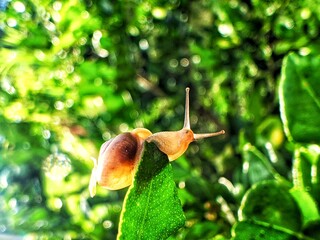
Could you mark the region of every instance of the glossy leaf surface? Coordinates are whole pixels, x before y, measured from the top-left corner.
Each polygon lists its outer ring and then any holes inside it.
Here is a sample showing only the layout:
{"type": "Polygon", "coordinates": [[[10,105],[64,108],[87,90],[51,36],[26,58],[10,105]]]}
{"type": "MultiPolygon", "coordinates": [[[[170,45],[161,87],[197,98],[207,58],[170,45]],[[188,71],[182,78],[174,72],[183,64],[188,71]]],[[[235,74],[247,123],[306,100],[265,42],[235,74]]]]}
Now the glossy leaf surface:
{"type": "Polygon", "coordinates": [[[320,70],[320,59],[313,56],[300,56],[291,52],[284,60],[281,79],[279,95],[280,99],[281,115],[287,135],[293,141],[307,143],[320,143],[320,133],[319,129],[320,123],[320,90],[319,86],[320,70]]]}
{"type": "Polygon", "coordinates": [[[122,240],[127,239],[145,240],[160,239],[166,239],[184,225],[185,219],[181,204],[177,194],[177,190],[173,179],[171,166],[166,155],[159,151],[157,147],[153,144],[145,144],[144,154],[138,168],[133,184],[129,189],[126,196],[121,217],[118,238],[122,240]]]}

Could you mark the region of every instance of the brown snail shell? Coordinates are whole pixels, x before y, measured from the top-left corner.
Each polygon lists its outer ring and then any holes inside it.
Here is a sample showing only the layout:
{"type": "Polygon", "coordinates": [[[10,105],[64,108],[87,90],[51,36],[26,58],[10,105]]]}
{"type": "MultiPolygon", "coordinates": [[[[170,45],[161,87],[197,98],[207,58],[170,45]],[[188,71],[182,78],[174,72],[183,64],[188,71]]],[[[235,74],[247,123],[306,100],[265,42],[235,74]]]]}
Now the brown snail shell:
{"type": "Polygon", "coordinates": [[[89,188],[91,197],[95,195],[95,191],[96,183],[103,187],[111,190],[115,190],[127,187],[132,183],[135,171],[141,156],[143,148],[143,143],[146,138],[152,134],[149,130],[142,128],[138,128],[130,132],[123,133],[101,145],[98,161],[95,160],[95,165],[92,171],[89,188]]]}

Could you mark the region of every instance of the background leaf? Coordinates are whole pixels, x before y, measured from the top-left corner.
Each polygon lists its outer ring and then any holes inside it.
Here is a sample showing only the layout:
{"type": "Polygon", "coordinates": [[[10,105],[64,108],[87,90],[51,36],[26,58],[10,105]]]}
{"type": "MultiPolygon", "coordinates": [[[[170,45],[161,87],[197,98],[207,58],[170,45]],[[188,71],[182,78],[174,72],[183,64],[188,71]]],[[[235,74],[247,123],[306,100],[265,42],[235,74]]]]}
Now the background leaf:
{"type": "Polygon", "coordinates": [[[298,204],[302,214],[303,225],[306,226],[310,223],[316,221],[320,220],[320,218],[318,208],[316,203],[309,193],[299,189],[294,188],[290,190],[290,192],[293,197],[298,204]]]}
{"type": "Polygon", "coordinates": [[[305,143],[320,143],[320,133],[319,129],[320,123],[320,90],[319,86],[320,70],[320,59],[316,58],[312,55],[306,56],[300,56],[294,53],[290,53],[284,60],[279,91],[281,115],[287,135],[293,141],[305,143]]]}
{"type": "Polygon", "coordinates": [[[294,231],[299,231],[301,228],[301,216],[300,211],[297,204],[289,192],[289,188],[285,185],[272,180],[271,180],[258,183],[249,190],[244,197],[239,210],[239,221],[252,220],[264,222],[282,227],[294,231]]]}
{"type": "Polygon", "coordinates": [[[255,240],[290,240],[297,239],[294,235],[278,229],[270,224],[271,225],[265,224],[259,224],[252,221],[245,221],[237,223],[233,228],[232,231],[233,240],[242,240],[246,239],[255,240]]]}
{"type": "Polygon", "coordinates": [[[243,151],[243,160],[244,158],[243,167],[243,175],[245,179],[246,177],[248,182],[251,186],[252,185],[261,181],[271,179],[275,179],[278,175],[276,171],[273,168],[270,162],[257,148],[252,145],[248,143],[244,146],[243,151]]]}
{"type": "Polygon", "coordinates": [[[147,240],[158,239],[165,239],[174,233],[184,225],[185,219],[172,174],[172,168],[166,155],[159,151],[157,147],[153,144],[145,143],[145,149],[133,183],[127,193],[123,207],[118,238],[122,240],[127,239],[147,240]]]}
{"type": "Polygon", "coordinates": [[[295,151],[294,158],[293,171],[292,169],[293,175],[293,182],[296,187],[310,193],[312,197],[316,200],[319,207],[320,199],[320,185],[319,187],[320,179],[320,147],[317,145],[310,145],[306,147],[296,146],[295,151]]]}

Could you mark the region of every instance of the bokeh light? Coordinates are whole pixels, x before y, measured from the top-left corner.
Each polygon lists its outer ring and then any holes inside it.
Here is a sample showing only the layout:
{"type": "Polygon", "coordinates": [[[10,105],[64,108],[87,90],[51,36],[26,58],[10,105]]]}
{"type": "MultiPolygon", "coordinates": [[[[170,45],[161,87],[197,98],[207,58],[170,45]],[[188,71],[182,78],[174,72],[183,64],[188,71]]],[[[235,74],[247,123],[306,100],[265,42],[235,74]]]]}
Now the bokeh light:
{"type": "Polygon", "coordinates": [[[61,180],[64,178],[71,172],[72,168],[71,161],[65,154],[61,153],[53,153],[55,154],[50,154],[43,162],[43,167],[42,165],[43,170],[48,177],[53,180],[61,180]]]}

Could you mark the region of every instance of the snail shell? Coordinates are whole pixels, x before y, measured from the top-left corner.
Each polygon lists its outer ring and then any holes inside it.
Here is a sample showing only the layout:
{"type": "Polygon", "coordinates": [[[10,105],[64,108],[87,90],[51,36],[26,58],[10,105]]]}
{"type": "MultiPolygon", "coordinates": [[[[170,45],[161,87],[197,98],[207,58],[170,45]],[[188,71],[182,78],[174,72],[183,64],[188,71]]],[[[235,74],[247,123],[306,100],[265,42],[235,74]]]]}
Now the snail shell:
{"type": "Polygon", "coordinates": [[[96,183],[103,187],[111,190],[115,190],[127,187],[132,183],[135,171],[142,154],[144,140],[152,134],[148,129],[138,128],[130,132],[123,133],[101,145],[98,161],[94,160],[94,168],[93,168],[89,186],[90,194],[93,197],[96,191],[96,183]]]}

